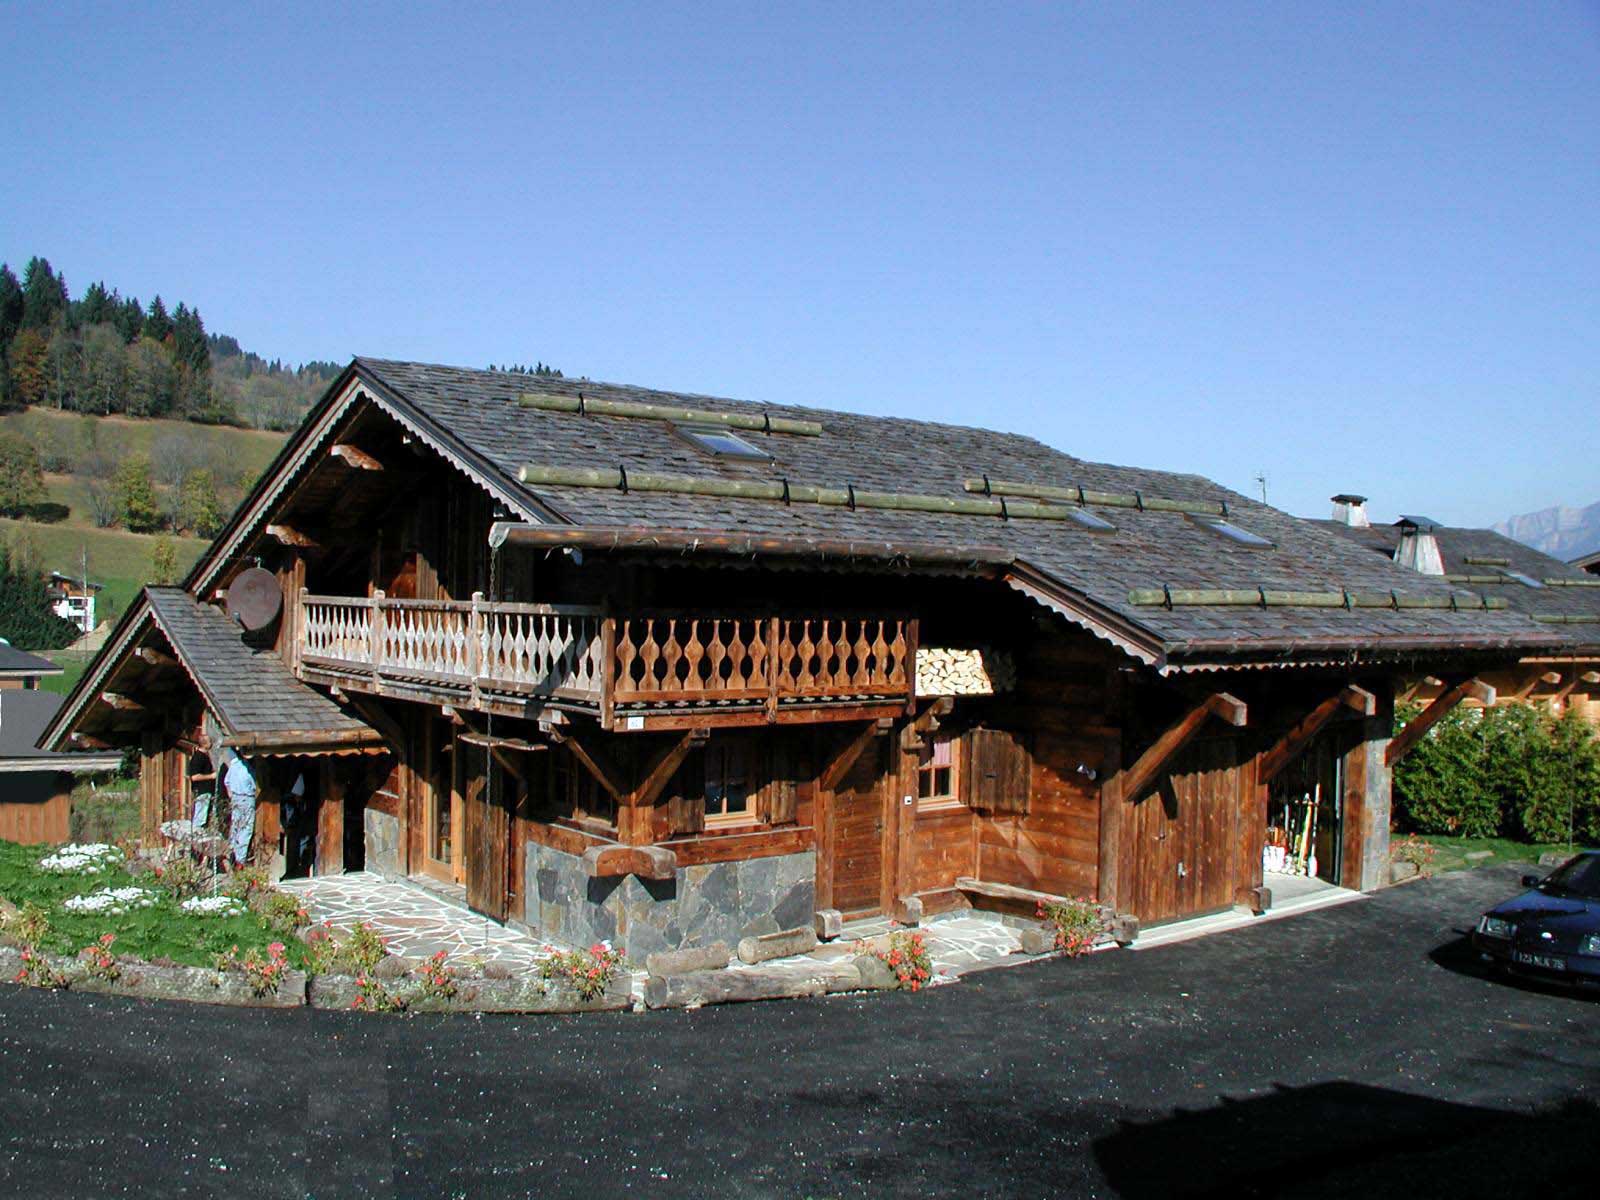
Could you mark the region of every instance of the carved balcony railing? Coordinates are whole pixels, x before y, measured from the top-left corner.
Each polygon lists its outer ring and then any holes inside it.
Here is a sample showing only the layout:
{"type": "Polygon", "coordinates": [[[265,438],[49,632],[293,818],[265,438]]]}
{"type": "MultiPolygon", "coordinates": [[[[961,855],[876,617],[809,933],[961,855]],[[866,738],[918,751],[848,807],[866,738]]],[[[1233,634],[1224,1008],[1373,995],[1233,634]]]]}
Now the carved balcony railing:
{"type": "Polygon", "coordinates": [[[461,602],[301,595],[296,659],[301,671],[369,690],[391,691],[486,709],[537,700],[594,711],[605,725],[632,729],[672,727],[720,716],[745,722],[795,719],[829,719],[830,710],[907,705],[915,692],[916,621],[898,615],[745,615],[687,612],[608,614],[596,607],[473,601],[461,602]]]}

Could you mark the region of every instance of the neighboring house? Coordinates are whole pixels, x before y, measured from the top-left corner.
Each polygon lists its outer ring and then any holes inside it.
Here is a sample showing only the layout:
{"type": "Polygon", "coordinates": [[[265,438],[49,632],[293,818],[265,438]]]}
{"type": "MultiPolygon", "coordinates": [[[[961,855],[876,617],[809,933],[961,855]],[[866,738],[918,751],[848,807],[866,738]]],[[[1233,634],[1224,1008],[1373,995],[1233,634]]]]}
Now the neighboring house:
{"type": "MultiPolygon", "coordinates": [[[[1495,688],[1497,703],[1540,702],[1560,711],[1568,706],[1600,726],[1600,581],[1576,564],[1567,563],[1492,530],[1443,526],[1425,517],[1403,517],[1392,525],[1371,526],[1365,515],[1364,497],[1334,496],[1334,518],[1318,523],[1383,556],[1417,570],[1424,569],[1454,585],[1502,598],[1508,605],[1550,629],[1560,640],[1560,646],[1527,655],[1515,664],[1484,675],[1483,680],[1495,688]]],[[[1397,697],[1402,702],[1430,703],[1450,686],[1437,672],[1425,672],[1405,681],[1397,697]]]]}
{"type": "Polygon", "coordinates": [[[1600,575],[1600,550],[1571,560],[1569,565],[1591,575],[1600,575]]]}
{"type": "Polygon", "coordinates": [[[34,745],[65,699],[59,695],[35,690],[0,689],[0,840],[24,843],[61,843],[70,838],[70,797],[74,775],[118,769],[122,759],[121,753],[51,753],[40,750],[34,745]]]}
{"type": "Polygon", "coordinates": [[[607,936],[631,955],[807,923],[818,909],[915,916],[974,903],[1032,907],[1037,896],[1088,895],[1146,922],[1270,901],[1262,870],[1270,814],[1292,799],[1319,806],[1319,873],[1353,888],[1387,881],[1390,766],[1428,722],[1391,737],[1395,681],[1424,667],[1463,680],[1562,644],[1560,636],[1495,597],[1403,570],[1336,535],[1195,476],[1088,463],[1011,433],[519,375],[357,358],[317,405],[180,588],[149,588],[126,614],[44,738],[50,747],[140,747],[147,826],[186,812],[209,749],[236,747],[262,783],[257,839],[267,855],[280,838],[278,798],[302,776],[315,805],[316,870],[363,868],[460,887],[473,908],[579,945],[607,936]]]}
{"type": "Polygon", "coordinates": [[[58,571],[51,571],[46,576],[47,594],[51,602],[53,612],[58,616],[71,621],[85,634],[92,633],[96,626],[96,593],[104,588],[102,584],[75,578],[58,571]]]}
{"type": "Polygon", "coordinates": [[[37,689],[42,677],[63,675],[63,669],[48,659],[25,651],[19,650],[0,639],[0,691],[17,689],[30,690],[37,689]]]}

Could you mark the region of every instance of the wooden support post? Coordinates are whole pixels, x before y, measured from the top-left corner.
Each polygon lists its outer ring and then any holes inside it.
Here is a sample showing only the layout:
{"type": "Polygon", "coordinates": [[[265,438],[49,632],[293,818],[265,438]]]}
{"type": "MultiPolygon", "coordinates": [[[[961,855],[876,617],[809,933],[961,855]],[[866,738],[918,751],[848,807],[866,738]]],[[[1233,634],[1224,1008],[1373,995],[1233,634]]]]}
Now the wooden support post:
{"type": "Polygon", "coordinates": [[[369,665],[374,693],[382,694],[381,669],[381,651],[384,639],[384,615],[383,602],[386,597],[383,589],[373,589],[368,630],[369,665]]]}
{"type": "Polygon", "coordinates": [[[346,782],[337,760],[325,760],[320,771],[322,785],[317,814],[316,857],[316,870],[319,875],[341,873],[344,867],[343,856],[345,792],[346,782]]]}
{"type": "Polygon", "coordinates": [[[1373,890],[1389,883],[1389,831],[1391,807],[1391,774],[1386,761],[1392,722],[1392,705],[1385,700],[1362,724],[1362,738],[1343,757],[1343,821],[1340,885],[1357,890],[1373,890]]]}
{"type": "Polygon", "coordinates": [[[1124,792],[1121,765],[1121,738],[1119,734],[1105,738],[1100,770],[1102,779],[1099,802],[1098,858],[1096,895],[1099,903],[1115,910],[1121,900],[1121,877],[1120,866],[1123,831],[1124,792]]]}
{"type": "Polygon", "coordinates": [[[600,726],[608,731],[614,727],[616,668],[616,619],[609,615],[602,618],[601,629],[602,658],[601,663],[601,697],[600,726]]]}
{"type": "Polygon", "coordinates": [[[777,718],[779,665],[778,660],[780,618],[770,617],[766,623],[767,652],[765,662],[765,668],[768,674],[767,718],[769,722],[775,722],[777,718]]]}
{"type": "Polygon", "coordinates": [[[1492,706],[1496,696],[1494,688],[1476,679],[1466,679],[1448,688],[1442,693],[1395,736],[1386,749],[1384,765],[1391,769],[1408,754],[1427,732],[1454,707],[1466,699],[1473,699],[1487,707],[1492,706]]]}
{"type": "Polygon", "coordinates": [[[1245,725],[1247,718],[1247,705],[1228,694],[1219,692],[1202,700],[1156,739],[1124,774],[1122,784],[1123,800],[1134,803],[1155,783],[1161,771],[1198,733],[1208,718],[1216,716],[1235,726],[1245,725]]]}

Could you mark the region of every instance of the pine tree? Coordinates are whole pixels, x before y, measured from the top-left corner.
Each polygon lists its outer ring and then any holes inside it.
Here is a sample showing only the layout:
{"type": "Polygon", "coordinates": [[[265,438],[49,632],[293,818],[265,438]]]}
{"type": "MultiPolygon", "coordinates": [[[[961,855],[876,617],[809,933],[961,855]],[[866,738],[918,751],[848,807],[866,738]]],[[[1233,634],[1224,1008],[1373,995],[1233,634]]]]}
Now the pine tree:
{"type": "Polygon", "coordinates": [[[103,282],[96,282],[90,285],[76,305],[78,318],[82,325],[94,325],[108,323],[112,318],[112,314],[117,301],[114,293],[107,290],[103,282]]]}
{"type": "Polygon", "coordinates": [[[0,636],[20,649],[35,650],[57,649],[69,645],[80,632],[73,623],[54,614],[41,574],[32,564],[13,555],[9,547],[0,544],[0,636]]]}
{"type": "Polygon", "coordinates": [[[173,323],[160,296],[158,294],[151,303],[141,331],[143,336],[164,346],[173,332],[173,323]]]}
{"type": "Polygon", "coordinates": [[[190,309],[180,303],[174,314],[173,330],[174,340],[174,355],[177,362],[196,374],[202,374],[210,369],[210,351],[199,309],[190,309]]]}
{"type": "Polygon", "coordinates": [[[24,304],[24,294],[20,283],[8,265],[0,265],[0,353],[4,352],[21,326],[24,304]]]}
{"type": "Polygon", "coordinates": [[[131,343],[140,336],[144,321],[144,310],[137,298],[130,297],[121,301],[112,318],[112,322],[122,336],[125,343],[131,343]]]}
{"type": "Polygon", "coordinates": [[[152,480],[149,459],[142,455],[133,455],[123,461],[117,468],[113,484],[125,527],[132,532],[144,533],[155,532],[161,528],[162,518],[152,480]]]}
{"type": "Polygon", "coordinates": [[[68,299],[65,280],[53,273],[48,260],[35,256],[29,263],[24,274],[22,327],[27,329],[48,330],[58,316],[67,307],[68,299]]]}

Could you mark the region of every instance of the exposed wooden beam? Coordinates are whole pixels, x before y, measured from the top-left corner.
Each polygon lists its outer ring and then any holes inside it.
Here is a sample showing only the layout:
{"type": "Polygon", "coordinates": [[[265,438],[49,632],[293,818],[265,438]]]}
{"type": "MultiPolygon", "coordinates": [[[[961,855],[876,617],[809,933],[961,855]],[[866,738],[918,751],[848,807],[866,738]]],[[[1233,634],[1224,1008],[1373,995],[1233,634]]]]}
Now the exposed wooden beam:
{"type": "Polygon", "coordinates": [[[1219,692],[1203,699],[1157,738],[1124,773],[1122,784],[1123,800],[1129,803],[1136,802],[1154,782],[1161,771],[1198,733],[1208,719],[1215,716],[1235,725],[1243,725],[1247,715],[1247,707],[1229,694],[1219,692]]]}
{"type": "Polygon", "coordinates": [[[864,722],[856,733],[845,742],[838,753],[826,767],[818,778],[817,787],[824,791],[832,791],[836,789],[874,739],[884,732],[880,721],[864,722]]]}
{"type": "Polygon", "coordinates": [[[72,732],[69,739],[74,746],[83,749],[108,751],[116,748],[110,743],[79,731],[72,732]]]}
{"type": "Polygon", "coordinates": [[[109,691],[101,693],[100,700],[114,710],[125,712],[143,712],[145,707],[141,702],[125,695],[109,691]]]}
{"type": "Polygon", "coordinates": [[[565,747],[613,800],[621,804],[630,791],[621,781],[621,776],[595,751],[586,746],[577,734],[570,731],[558,732],[552,731],[552,737],[565,747]]]}
{"type": "Polygon", "coordinates": [[[493,736],[473,731],[457,734],[459,740],[484,748],[533,753],[547,751],[549,747],[546,743],[531,742],[523,739],[500,736],[493,736]]]}
{"type": "Polygon", "coordinates": [[[675,742],[660,753],[653,764],[646,770],[638,783],[621,802],[628,807],[647,807],[653,804],[691,750],[704,744],[708,739],[707,731],[702,729],[688,730],[675,742]]]}
{"type": "Polygon", "coordinates": [[[1385,753],[1385,764],[1391,768],[1407,755],[1428,731],[1453,708],[1464,700],[1473,699],[1487,707],[1494,703],[1496,695],[1494,688],[1476,679],[1466,679],[1446,689],[1392,739],[1385,753]]]}
{"type": "Polygon", "coordinates": [[[1258,767],[1258,786],[1267,784],[1302,752],[1327,723],[1343,708],[1351,708],[1365,715],[1372,715],[1376,709],[1376,698],[1369,692],[1353,686],[1348,686],[1317,705],[1262,755],[1258,767]]]}
{"type": "Polygon", "coordinates": [[[383,464],[367,452],[352,444],[342,443],[334,446],[330,449],[330,455],[355,469],[366,471],[383,471],[383,464]]]}
{"type": "Polygon", "coordinates": [[[265,534],[283,545],[306,548],[315,548],[319,546],[319,542],[308,534],[287,524],[268,524],[265,529],[265,534]]]}
{"type": "Polygon", "coordinates": [[[148,665],[158,667],[175,667],[179,665],[178,660],[172,655],[153,647],[137,647],[134,652],[135,656],[148,665]]]}
{"type": "Polygon", "coordinates": [[[591,846],[583,855],[585,871],[589,877],[602,878],[631,875],[654,880],[669,880],[674,878],[677,865],[677,856],[670,848],[658,845],[634,846],[591,846]]]}

